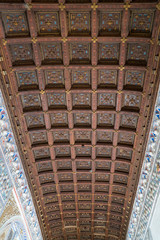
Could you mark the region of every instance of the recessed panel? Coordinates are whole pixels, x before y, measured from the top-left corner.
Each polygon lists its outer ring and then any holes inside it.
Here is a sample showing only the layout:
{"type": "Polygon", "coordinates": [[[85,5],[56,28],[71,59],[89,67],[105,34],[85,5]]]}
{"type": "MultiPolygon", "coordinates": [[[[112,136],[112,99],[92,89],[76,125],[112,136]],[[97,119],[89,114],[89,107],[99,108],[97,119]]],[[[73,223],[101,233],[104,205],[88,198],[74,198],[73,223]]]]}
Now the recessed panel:
{"type": "Polygon", "coordinates": [[[70,60],[72,64],[81,64],[85,63],[89,64],[90,62],[90,57],[91,59],[90,52],[90,44],[88,43],[71,43],[70,46],[70,60]]]}
{"type": "Polygon", "coordinates": [[[2,17],[2,18],[5,30],[5,33],[7,37],[16,37],[14,36],[23,37],[29,35],[29,29],[27,20],[26,13],[22,11],[13,11],[5,12],[3,10],[2,17]]]}
{"type": "Polygon", "coordinates": [[[37,26],[37,30],[39,35],[45,35],[49,34],[58,35],[60,34],[60,28],[59,13],[57,12],[47,11],[49,12],[37,12],[35,13],[37,26]]]}
{"type": "Polygon", "coordinates": [[[121,15],[122,15],[120,11],[115,12],[107,11],[100,11],[99,22],[99,35],[105,36],[103,35],[110,36],[116,36],[120,35],[121,29],[121,15]]]}
{"type": "Polygon", "coordinates": [[[22,65],[30,65],[34,63],[33,54],[32,45],[30,44],[14,44],[10,45],[10,51],[12,60],[12,64],[15,66],[22,65]]]}
{"type": "Polygon", "coordinates": [[[91,25],[90,27],[91,21],[90,16],[90,12],[80,11],[72,11],[74,12],[70,12],[68,13],[69,23],[69,34],[72,35],[80,35],[82,36],[89,35],[91,31],[91,25]]]}

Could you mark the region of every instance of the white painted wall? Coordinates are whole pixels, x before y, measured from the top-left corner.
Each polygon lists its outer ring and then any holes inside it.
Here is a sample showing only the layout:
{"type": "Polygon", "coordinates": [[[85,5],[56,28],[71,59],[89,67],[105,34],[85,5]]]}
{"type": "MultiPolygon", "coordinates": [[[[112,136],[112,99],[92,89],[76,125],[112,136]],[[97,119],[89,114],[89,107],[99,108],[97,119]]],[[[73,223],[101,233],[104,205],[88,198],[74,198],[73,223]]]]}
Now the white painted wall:
{"type": "Polygon", "coordinates": [[[150,225],[150,229],[152,237],[153,240],[160,240],[160,194],[159,194],[155,207],[151,220],[150,225]]]}

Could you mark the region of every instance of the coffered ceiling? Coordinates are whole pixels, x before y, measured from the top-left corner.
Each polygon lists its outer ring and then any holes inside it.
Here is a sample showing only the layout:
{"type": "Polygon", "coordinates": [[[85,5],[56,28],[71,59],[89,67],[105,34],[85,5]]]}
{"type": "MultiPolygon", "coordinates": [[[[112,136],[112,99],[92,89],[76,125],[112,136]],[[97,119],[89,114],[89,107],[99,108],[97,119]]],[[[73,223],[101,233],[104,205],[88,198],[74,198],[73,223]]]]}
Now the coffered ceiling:
{"type": "Polygon", "coordinates": [[[110,0],[91,1],[87,0],[68,0],[64,1],[48,0],[4,1],[0,0],[0,35],[1,87],[6,99],[17,138],[18,145],[23,154],[23,162],[34,199],[44,239],[63,240],[108,240],[125,239],[137,185],[156,96],[158,87],[157,72],[159,65],[159,39],[160,7],[157,1],[149,1],[134,0],[130,1],[110,0]]]}

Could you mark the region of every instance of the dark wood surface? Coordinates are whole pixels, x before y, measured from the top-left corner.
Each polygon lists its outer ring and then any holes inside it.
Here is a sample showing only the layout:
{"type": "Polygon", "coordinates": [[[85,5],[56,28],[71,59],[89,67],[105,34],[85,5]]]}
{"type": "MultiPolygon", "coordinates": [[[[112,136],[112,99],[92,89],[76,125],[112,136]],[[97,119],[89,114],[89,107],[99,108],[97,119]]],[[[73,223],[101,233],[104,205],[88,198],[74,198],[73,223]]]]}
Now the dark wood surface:
{"type": "Polygon", "coordinates": [[[104,240],[125,239],[143,158],[158,86],[157,70],[159,65],[159,39],[160,8],[157,1],[123,1],[77,1],[69,0],[65,2],[61,0],[55,1],[26,0],[25,2],[21,1],[0,1],[0,51],[1,85],[9,106],[12,119],[15,125],[19,147],[23,151],[24,165],[31,188],[43,234],[44,239],[71,240],[75,239],[82,240],[104,240]]]}

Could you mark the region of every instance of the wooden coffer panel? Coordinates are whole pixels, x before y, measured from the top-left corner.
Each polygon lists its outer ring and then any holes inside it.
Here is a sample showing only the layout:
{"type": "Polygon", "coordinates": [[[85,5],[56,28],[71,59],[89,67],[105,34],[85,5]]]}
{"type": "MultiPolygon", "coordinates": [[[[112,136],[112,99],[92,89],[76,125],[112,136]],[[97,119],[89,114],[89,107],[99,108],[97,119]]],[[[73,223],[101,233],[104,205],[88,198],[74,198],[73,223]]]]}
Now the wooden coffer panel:
{"type": "Polygon", "coordinates": [[[26,0],[25,3],[9,4],[11,3],[0,3],[1,18],[0,23],[0,29],[1,47],[0,51],[1,67],[1,85],[8,101],[12,121],[17,125],[15,130],[18,134],[19,146],[23,153],[25,167],[35,203],[44,239],[63,240],[90,240],[105,239],[110,240],[125,239],[129,220],[144,152],[146,140],[157,90],[156,73],[159,59],[158,24],[160,20],[160,11],[156,7],[157,1],[147,1],[142,5],[139,0],[126,3],[122,1],[63,1],[32,1],[26,0]]]}

